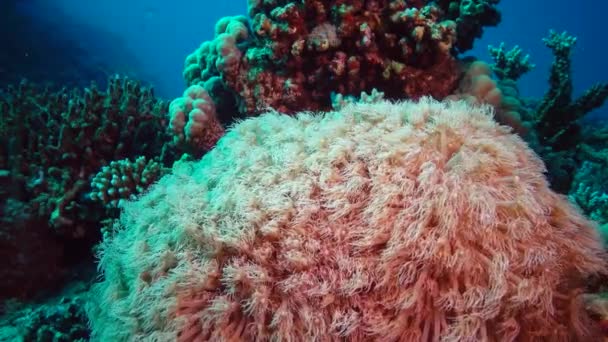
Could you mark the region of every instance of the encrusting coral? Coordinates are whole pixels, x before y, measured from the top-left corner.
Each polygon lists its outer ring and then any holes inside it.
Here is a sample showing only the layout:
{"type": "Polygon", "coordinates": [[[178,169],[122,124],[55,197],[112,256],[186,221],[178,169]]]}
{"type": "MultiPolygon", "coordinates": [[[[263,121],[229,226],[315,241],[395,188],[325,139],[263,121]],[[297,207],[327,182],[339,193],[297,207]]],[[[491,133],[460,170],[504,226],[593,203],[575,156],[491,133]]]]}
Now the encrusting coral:
{"type": "Polygon", "coordinates": [[[587,277],[607,273],[605,258],[596,230],[564,197],[551,191],[543,175],[544,165],[519,136],[492,120],[491,106],[475,107],[463,101],[437,102],[426,97],[417,102],[358,104],[325,114],[302,113],[292,116],[270,112],[237,124],[200,161],[176,163],[171,174],[163,178],[137,201],[126,204],[117,235],[103,242],[100,265],[105,280],[95,286],[88,309],[95,341],[151,340],[158,341],[306,341],[347,339],[351,341],[428,341],[599,340],[599,332],[584,309],[583,295],[587,277]]]}

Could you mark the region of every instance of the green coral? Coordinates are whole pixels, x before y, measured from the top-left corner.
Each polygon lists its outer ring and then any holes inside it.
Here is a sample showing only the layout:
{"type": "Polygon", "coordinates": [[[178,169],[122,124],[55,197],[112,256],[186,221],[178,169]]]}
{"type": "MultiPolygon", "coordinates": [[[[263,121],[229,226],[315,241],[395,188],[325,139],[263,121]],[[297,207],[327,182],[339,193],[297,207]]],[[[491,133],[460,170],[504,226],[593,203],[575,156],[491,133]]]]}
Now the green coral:
{"type": "Polygon", "coordinates": [[[85,282],[78,281],[68,287],[58,296],[47,299],[40,303],[25,303],[14,301],[8,301],[4,303],[5,312],[0,317],[0,341],[29,342],[82,342],[89,341],[90,333],[86,316],[83,308],[86,300],[88,286],[85,282]]]}
{"type": "Polygon", "coordinates": [[[574,178],[572,190],[569,195],[570,200],[577,204],[587,216],[600,224],[600,230],[605,242],[608,242],[608,176],[605,171],[606,164],[602,164],[586,160],[578,170],[574,178]]]}
{"type": "Polygon", "coordinates": [[[573,185],[574,175],[584,160],[592,156],[597,159],[596,147],[605,145],[605,139],[598,144],[597,140],[598,136],[594,134],[588,134],[582,120],[587,113],[602,106],[608,96],[608,83],[597,83],[586,91],[583,95],[576,99],[572,97],[573,88],[571,64],[572,49],[575,45],[577,39],[565,32],[559,34],[551,30],[549,36],[543,40],[547,46],[552,50],[554,57],[551,67],[549,81],[550,87],[539,103],[529,104],[529,108],[523,112],[527,127],[531,128],[527,137],[529,143],[543,159],[547,166],[549,179],[554,190],[563,193],[569,193],[572,189],[577,190],[573,185]]]}
{"type": "Polygon", "coordinates": [[[162,156],[169,136],[164,133],[167,105],[155,98],[152,90],[135,81],[121,77],[110,78],[107,90],[102,92],[94,85],[84,91],[63,89],[56,91],[24,81],[16,87],[8,87],[0,99],[0,129],[3,133],[1,144],[0,170],[8,171],[13,186],[9,195],[30,204],[36,216],[43,219],[61,235],[79,237],[88,225],[95,225],[99,216],[83,195],[88,191],[90,178],[103,166],[114,160],[140,155],[149,156],[162,156]]]}
{"type": "Polygon", "coordinates": [[[147,159],[143,155],[133,161],[126,159],[117,161],[113,161],[108,165],[104,166],[93,178],[90,185],[91,191],[89,194],[91,200],[101,203],[108,214],[105,219],[101,220],[101,225],[100,229],[103,239],[107,239],[114,234],[113,226],[118,215],[118,210],[126,200],[133,200],[166,173],[167,169],[155,159],[147,159]]]}
{"type": "Polygon", "coordinates": [[[491,66],[495,74],[499,80],[503,80],[508,79],[516,81],[524,74],[533,69],[536,66],[530,62],[530,55],[528,54],[524,55],[520,47],[516,46],[509,50],[505,50],[505,43],[501,42],[499,46],[500,47],[488,46],[489,52],[494,62],[491,66]]]}
{"type": "Polygon", "coordinates": [[[126,159],[117,161],[113,161],[108,165],[104,166],[92,179],[90,196],[92,200],[100,202],[108,208],[118,208],[121,202],[125,200],[135,199],[136,195],[140,194],[149,186],[161,177],[165,170],[157,160],[153,159],[148,160],[143,155],[133,161],[126,159]]]}
{"type": "Polygon", "coordinates": [[[605,175],[604,168],[601,164],[585,161],[574,177],[574,189],[570,195],[570,199],[577,203],[590,218],[600,223],[608,223],[608,176],[605,175]]]}

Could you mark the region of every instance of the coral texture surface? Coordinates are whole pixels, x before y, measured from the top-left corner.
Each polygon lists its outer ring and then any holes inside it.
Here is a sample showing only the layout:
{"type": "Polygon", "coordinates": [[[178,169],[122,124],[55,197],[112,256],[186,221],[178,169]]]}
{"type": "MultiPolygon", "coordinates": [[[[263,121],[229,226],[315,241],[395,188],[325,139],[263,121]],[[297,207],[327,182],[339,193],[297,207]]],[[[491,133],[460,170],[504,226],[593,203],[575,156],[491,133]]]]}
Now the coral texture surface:
{"type": "Polygon", "coordinates": [[[173,170],[140,199],[127,204],[116,236],[103,242],[100,266],[106,278],[95,287],[89,309],[94,340],[198,341],[311,341],[347,339],[351,341],[425,341],[600,340],[582,301],[586,278],[607,272],[601,244],[592,226],[564,197],[551,191],[543,175],[544,165],[519,137],[493,120],[491,107],[474,107],[463,101],[441,103],[425,98],[415,102],[346,105],[341,111],[322,114],[303,113],[293,116],[269,113],[237,123],[201,161],[176,163],[173,170]]]}

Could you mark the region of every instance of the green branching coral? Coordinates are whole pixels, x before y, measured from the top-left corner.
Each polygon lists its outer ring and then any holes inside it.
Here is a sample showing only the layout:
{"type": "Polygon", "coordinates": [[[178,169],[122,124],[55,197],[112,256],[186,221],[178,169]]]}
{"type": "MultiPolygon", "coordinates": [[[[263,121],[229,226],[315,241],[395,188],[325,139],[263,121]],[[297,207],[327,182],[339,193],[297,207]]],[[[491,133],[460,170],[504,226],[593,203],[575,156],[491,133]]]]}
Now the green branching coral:
{"type": "Polygon", "coordinates": [[[93,86],[82,91],[63,89],[56,91],[23,81],[18,87],[9,87],[0,99],[0,120],[3,132],[0,170],[7,172],[14,186],[9,196],[32,205],[36,217],[46,221],[62,235],[78,237],[97,222],[99,213],[95,213],[85,195],[89,189],[90,178],[103,166],[114,160],[139,156],[162,156],[169,137],[165,133],[167,105],[155,97],[151,88],[145,87],[135,81],[120,77],[110,79],[106,92],[93,86]]]}
{"type": "MultiPolygon", "coordinates": [[[[572,98],[573,86],[572,81],[571,58],[572,49],[576,42],[576,38],[565,32],[559,34],[551,30],[549,36],[543,40],[552,51],[554,56],[549,78],[550,88],[538,104],[529,103],[526,110],[522,111],[526,126],[530,128],[527,139],[533,148],[540,154],[547,166],[549,179],[554,190],[566,194],[576,189],[573,185],[574,176],[584,159],[591,159],[598,161],[598,154],[595,148],[605,143],[597,143],[598,139],[606,141],[596,134],[589,134],[580,120],[592,110],[602,106],[608,96],[608,83],[598,83],[593,86],[577,99],[572,98]]],[[[522,55],[514,52],[513,55],[522,55]]],[[[497,52],[497,57],[502,54],[497,52]]]]}
{"type": "Polygon", "coordinates": [[[580,128],[577,121],[592,110],[601,106],[608,96],[608,83],[599,83],[591,87],[579,99],[572,100],[571,48],[576,44],[576,38],[564,32],[559,34],[551,30],[549,37],[544,39],[545,44],[552,49],[555,58],[551,68],[550,77],[550,88],[543,98],[537,110],[536,127],[542,144],[551,146],[555,150],[561,150],[572,146],[573,139],[577,139],[580,128]]]}
{"type": "Polygon", "coordinates": [[[91,182],[91,191],[90,195],[91,199],[101,202],[106,208],[118,208],[124,200],[134,199],[136,195],[141,193],[162,176],[165,170],[157,160],[153,159],[148,160],[143,155],[133,161],[126,159],[117,161],[113,161],[108,165],[104,166],[93,178],[91,182]]]}
{"type": "Polygon", "coordinates": [[[457,29],[457,39],[456,48],[461,52],[471,49],[475,38],[481,37],[483,32],[483,27],[488,26],[495,26],[500,22],[501,18],[500,12],[498,11],[497,6],[500,0],[462,0],[458,1],[440,0],[434,2],[447,13],[447,17],[455,21],[457,29]]]}
{"type": "Polygon", "coordinates": [[[524,55],[520,47],[516,46],[509,50],[505,50],[505,43],[501,42],[499,46],[500,47],[488,46],[489,52],[494,62],[491,66],[493,71],[499,80],[511,80],[516,81],[524,74],[533,69],[536,66],[530,62],[530,55],[528,54],[524,55]]]}
{"type": "Polygon", "coordinates": [[[601,232],[604,237],[606,242],[608,242],[608,175],[605,171],[608,166],[608,129],[604,124],[599,127],[595,125],[587,125],[583,127],[582,133],[585,142],[578,145],[577,154],[584,161],[581,166],[577,171],[574,177],[572,189],[570,193],[570,198],[581,207],[586,214],[594,220],[600,223],[601,232]]]}
{"type": "Polygon", "coordinates": [[[601,125],[591,124],[583,125],[581,134],[584,138],[584,143],[579,144],[577,152],[581,159],[587,160],[607,166],[608,166],[608,122],[604,121],[601,125]]]}
{"type": "MultiPolygon", "coordinates": [[[[572,190],[569,195],[570,200],[577,204],[584,212],[587,216],[596,221],[603,227],[608,227],[608,176],[605,171],[605,164],[595,163],[597,162],[585,161],[578,170],[574,178],[572,190]]],[[[605,242],[608,242],[608,233],[604,228],[601,232],[605,242]]]]}

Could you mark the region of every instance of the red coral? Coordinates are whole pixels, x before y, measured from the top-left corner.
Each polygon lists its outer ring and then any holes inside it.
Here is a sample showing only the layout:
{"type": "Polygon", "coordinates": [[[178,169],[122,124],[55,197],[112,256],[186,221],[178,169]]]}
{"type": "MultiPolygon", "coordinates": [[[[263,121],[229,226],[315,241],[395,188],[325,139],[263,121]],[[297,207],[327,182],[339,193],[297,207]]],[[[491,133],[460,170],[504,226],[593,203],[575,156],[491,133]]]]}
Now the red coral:
{"type": "MultiPolygon", "coordinates": [[[[218,112],[238,111],[246,115],[254,114],[271,107],[289,113],[303,110],[330,109],[330,93],[358,94],[375,88],[384,92],[389,99],[415,98],[428,95],[439,99],[448,96],[456,87],[460,71],[453,50],[457,43],[458,30],[466,20],[454,15],[451,7],[441,2],[413,1],[352,1],[334,0],[328,1],[310,0],[302,2],[286,2],[282,4],[264,1],[252,1],[249,8],[250,22],[244,17],[224,17],[216,26],[216,37],[213,41],[204,43],[199,50],[187,58],[184,74],[189,85],[204,84],[210,77],[221,76],[224,95],[232,91],[237,93],[234,107],[218,106],[218,112]]],[[[493,5],[488,5],[480,15],[488,11],[495,11],[493,5]]],[[[212,90],[207,89],[215,100],[212,90]]]]}

